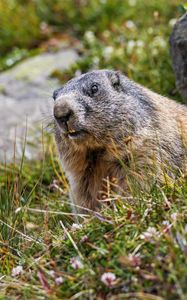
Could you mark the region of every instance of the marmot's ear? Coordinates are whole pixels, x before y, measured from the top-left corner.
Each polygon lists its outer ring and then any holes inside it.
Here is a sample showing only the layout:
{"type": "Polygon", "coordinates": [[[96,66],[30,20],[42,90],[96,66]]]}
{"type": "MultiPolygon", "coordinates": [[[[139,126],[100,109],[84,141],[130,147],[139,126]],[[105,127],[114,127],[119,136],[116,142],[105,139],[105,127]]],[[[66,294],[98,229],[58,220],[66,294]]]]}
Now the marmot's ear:
{"type": "Polygon", "coordinates": [[[110,78],[111,83],[114,88],[118,89],[120,85],[120,79],[121,73],[118,71],[108,71],[107,73],[109,80],[110,78]]]}

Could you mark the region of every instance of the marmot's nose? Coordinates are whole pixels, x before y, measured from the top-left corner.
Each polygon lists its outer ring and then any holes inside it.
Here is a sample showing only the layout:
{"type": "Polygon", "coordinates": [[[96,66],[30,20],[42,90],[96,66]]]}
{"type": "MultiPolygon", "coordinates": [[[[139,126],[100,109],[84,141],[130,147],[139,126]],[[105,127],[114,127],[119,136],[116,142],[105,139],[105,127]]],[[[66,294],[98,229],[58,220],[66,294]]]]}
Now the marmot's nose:
{"type": "Polygon", "coordinates": [[[54,116],[59,123],[67,123],[72,115],[73,115],[73,111],[70,108],[66,107],[59,107],[57,104],[54,108],[54,116]]]}

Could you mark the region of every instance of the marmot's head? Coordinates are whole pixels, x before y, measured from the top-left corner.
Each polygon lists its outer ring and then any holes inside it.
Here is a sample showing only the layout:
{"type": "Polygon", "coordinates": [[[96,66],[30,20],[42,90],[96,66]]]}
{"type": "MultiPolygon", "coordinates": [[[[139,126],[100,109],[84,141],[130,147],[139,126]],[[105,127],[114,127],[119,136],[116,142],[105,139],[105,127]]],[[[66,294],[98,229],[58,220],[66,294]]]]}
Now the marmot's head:
{"type": "Polygon", "coordinates": [[[54,106],[54,116],[57,130],[61,137],[68,139],[78,144],[84,144],[104,146],[108,143],[111,143],[111,139],[118,141],[122,136],[126,136],[136,127],[138,122],[137,117],[144,119],[144,113],[141,108],[140,102],[137,97],[138,93],[136,85],[118,72],[106,70],[101,70],[99,71],[95,71],[84,74],[77,78],[72,79],[63,86],[54,92],[53,97],[55,101],[54,106]]]}

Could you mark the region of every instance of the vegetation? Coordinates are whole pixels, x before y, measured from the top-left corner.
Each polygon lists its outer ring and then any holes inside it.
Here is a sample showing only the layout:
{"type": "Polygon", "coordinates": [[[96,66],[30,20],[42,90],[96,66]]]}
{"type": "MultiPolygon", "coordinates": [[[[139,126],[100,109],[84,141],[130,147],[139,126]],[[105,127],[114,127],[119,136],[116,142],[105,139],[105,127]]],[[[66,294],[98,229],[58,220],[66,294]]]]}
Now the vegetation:
{"type": "MultiPolygon", "coordinates": [[[[187,189],[186,174],[182,174],[174,184],[168,182],[160,189],[155,183],[149,194],[132,185],[132,197],[128,198],[113,194],[109,187],[102,211],[98,213],[81,214],[76,218],[72,212],[68,198],[68,184],[58,161],[54,144],[51,136],[41,134],[43,148],[41,157],[37,160],[31,161],[24,159],[24,148],[21,162],[0,163],[0,300],[19,299],[108,299],[114,300],[121,299],[159,300],[164,299],[187,299],[187,189]]],[[[11,55],[17,51],[17,58],[12,63],[30,55],[30,50],[41,51],[41,40],[59,37],[59,32],[64,31],[82,42],[82,56],[79,62],[64,73],[51,74],[63,81],[72,76],[76,72],[83,72],[93,68],[108,68],[119,69],[130,77],[160,93],[168,95],[180,100],[176,92],[169,54],[168,40],[175,18],[180,15],[177,9],[178,1],[155,0],[151,1],[132,0],[124,1],[117,0],[99,1],[72,1],[48,0],[30,1],[14,0],[8,1],[0,0],[0,34],[1,68],[9,67],[7,57],[11,60],[11,55]]]]}
{"type": "Polygon", "coordinates": [[[70,77],[74,76],[75,71],[85,72],[92,68],[110,68],[120,70],[136,81],[143,84],[152,89],[163,94],[181,100],[175,89],[175,80],[171,65],[171,61],[169,51],[169,36],[175,21],[184,11],[184,7],[175,0],[168,1],[162,0],[145,1],[139,0],[114,0],[90,0],[73,1],[47,0],[32,1],[12,0],[11,1],[1,0],[0,5],[0,53],[2,57],[0,59],[0,70],[11,66],[15,63],[33,53],[33,47],[39,46],[38,50],[42,52],[45,48],[40,42],[45,39],[62,39],[67,38],[62,33],[68,34],[70,40],[73,37],[81,41],[83,58],[65,74],[60,74],[57,72],[51,76],[56,76],[63,81],[70,77]]]}

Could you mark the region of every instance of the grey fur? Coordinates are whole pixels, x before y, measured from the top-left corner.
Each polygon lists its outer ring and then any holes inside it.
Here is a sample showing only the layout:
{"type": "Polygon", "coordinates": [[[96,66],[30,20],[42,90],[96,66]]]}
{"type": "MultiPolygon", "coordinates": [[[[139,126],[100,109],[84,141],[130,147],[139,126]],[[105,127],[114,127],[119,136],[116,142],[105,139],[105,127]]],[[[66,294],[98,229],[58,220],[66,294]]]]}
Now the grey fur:
{"type": "Polygon", "coordinates": [[[181,125],[183,132],[186,132],[187,124],[187,108],[155,93],[137,84],[118,72],[106,70],[88,72],[77,78],[72,79],[54,94],[55,102],[54,106],[55,124],[55,134],[58,150],[62,164],[70,183],[72,201],[81,206],[93,209],[97,209],[102,192],[106,191],[106,186],[105,182],[106,178],[116,178],[119,190],[127,188],[126,179],[126,174],[124,165],[136,174],[143,176],[150,173],[155,175],[161,182],[163,178],[163,166],[168,174],[174,170],[185,169],[184,161],[185,153],[184,141],[181,137],[181,125]],[[93,95],[91,91],[93,85],[97,85],[99,91],[93,95]],[[136,160],[136,166],[131,162],[136,160]],[[75,131],[81,133],[76,135],[75,131]],[[167,170],[167,165],[171,167],[167,170]]]}

